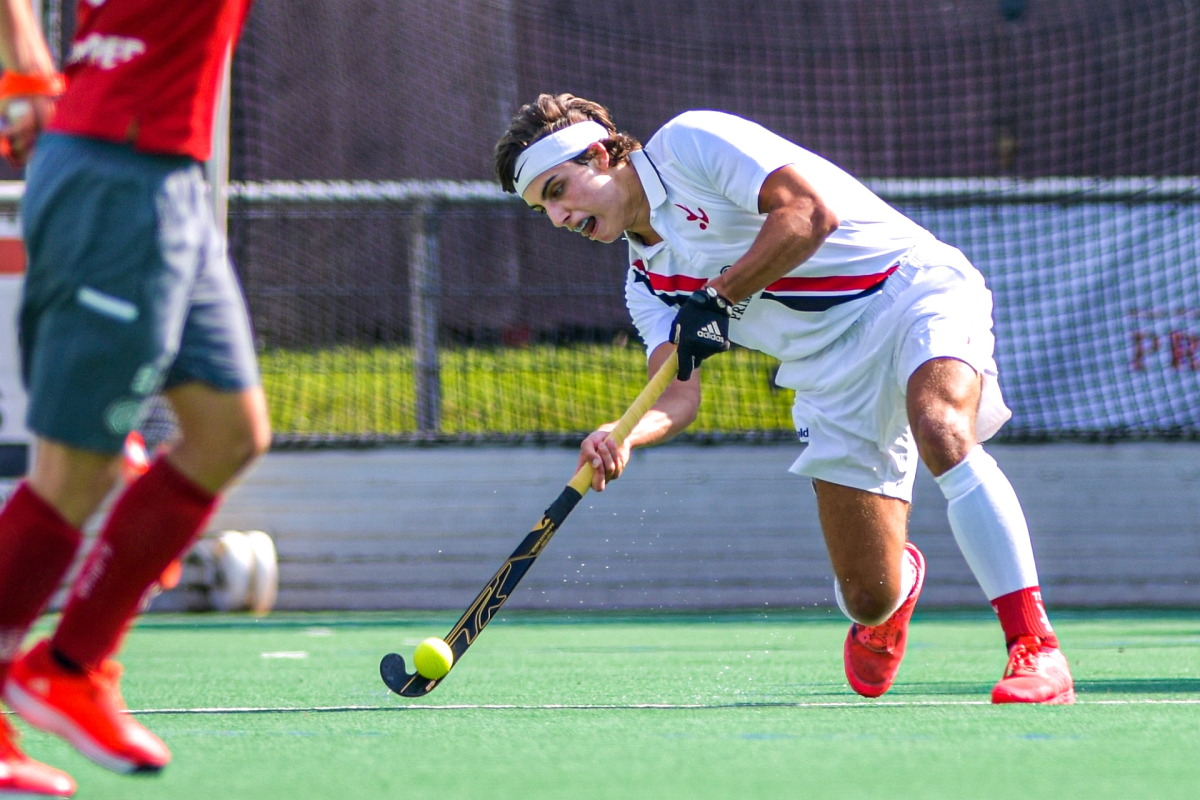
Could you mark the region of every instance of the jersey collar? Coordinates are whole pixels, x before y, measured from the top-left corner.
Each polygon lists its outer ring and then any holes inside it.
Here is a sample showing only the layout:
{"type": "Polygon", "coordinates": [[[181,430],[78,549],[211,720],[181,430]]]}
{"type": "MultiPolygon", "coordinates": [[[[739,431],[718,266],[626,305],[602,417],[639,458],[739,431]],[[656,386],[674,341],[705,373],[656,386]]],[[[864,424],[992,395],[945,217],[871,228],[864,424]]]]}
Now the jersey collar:
{"type": "Polygon", "coordinates": [[[656,167],[642,149],[632,150],[629,156],[630,160],[639,178],[651,209],[655,209],[665,201],[667,196],[666,190],[656,167]]]}

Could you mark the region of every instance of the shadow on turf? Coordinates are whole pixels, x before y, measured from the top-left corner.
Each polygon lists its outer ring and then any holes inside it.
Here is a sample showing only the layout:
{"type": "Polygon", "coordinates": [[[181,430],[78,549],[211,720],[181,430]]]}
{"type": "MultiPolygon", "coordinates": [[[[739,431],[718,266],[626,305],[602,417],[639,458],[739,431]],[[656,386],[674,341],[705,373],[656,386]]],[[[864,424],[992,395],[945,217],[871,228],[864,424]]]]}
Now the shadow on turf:
{"type": "Polygon", "coordinates": [[[923,696],[966,695],[977,695],[990,696],[993,683],[965,682],[941,681],[939,682],[898,682],[888,694],[889,697],[902,695],[923,696]]]}
{"type": "Polygon", "coordinates": [[[1128,679],[1076,681],[1075,688],[1078,693],[1095,694],[1200,694],[1200,679],[1183,678],[1169,679],[1128,679]]]}
{"type": "MultiPolygon", "coordinates": [[[[1187,678],[1165,679],[1128,679],[1106,680],[1076,680],[1075,685],[1077,693],[1090,695],[1121,694],[1200,694],[1200,679],[1187,678]]],[[[888,695],[979,695],[990,696],[992,683],[948,682],[910,682],[898,683],[888,695]]]]}
{"type": "MultiPolygon", "coordinates": [[[[1200,694],[1200,679],[1182,678],[1133,679],[1076,680],[1075,687],[1078,693],[1087,695],[1124,694],[1200,694]]],[[[943,681],[939,682],[898,682],[888,696],[907,695],[913,696],[976,695],[990,696],[993,684],[987,683],[943,681]]]]}

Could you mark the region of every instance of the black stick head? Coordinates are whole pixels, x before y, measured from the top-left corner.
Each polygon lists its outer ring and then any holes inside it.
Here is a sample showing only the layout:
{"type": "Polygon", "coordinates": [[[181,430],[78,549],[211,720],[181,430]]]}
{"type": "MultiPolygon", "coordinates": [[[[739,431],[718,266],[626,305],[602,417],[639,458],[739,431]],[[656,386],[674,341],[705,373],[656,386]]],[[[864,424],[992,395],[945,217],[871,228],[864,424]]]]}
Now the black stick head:
{"type": "Polygon", "coordinates": [[[380,673],[384,682],[392,692],[405,697],[421,697],[428,693],[437,686],[440,680],[430,680],[416,673],[407,673],[404,658],[396,653],[389,653],[382,658],[380,665],[380,673]]]}

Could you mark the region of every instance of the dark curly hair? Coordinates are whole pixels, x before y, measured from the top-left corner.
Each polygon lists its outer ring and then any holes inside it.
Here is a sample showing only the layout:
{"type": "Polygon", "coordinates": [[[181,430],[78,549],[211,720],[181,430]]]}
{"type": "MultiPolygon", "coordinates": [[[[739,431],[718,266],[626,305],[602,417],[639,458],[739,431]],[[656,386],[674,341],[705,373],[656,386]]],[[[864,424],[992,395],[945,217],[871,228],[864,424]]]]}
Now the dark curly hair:
{"type": "MultiPolygon", "coordinates": [[[[602,125],[611,135],[602,141],[614,164],[626,159],[631,151],[643,147],[634,137],[617,131],[606,108],[600,104],[564,93],[556,95],[542,94],[533,102],[522,106],[513,119],[504,135],[494,148],[494,164],[497,177],[505,192],[515,193],[514,172],[517,159],[523,150],[553,132],[578,122],[592,120],[602,125]]],[[[586,163],[586,156],[580,156],[577,161],[586,163]]]]}

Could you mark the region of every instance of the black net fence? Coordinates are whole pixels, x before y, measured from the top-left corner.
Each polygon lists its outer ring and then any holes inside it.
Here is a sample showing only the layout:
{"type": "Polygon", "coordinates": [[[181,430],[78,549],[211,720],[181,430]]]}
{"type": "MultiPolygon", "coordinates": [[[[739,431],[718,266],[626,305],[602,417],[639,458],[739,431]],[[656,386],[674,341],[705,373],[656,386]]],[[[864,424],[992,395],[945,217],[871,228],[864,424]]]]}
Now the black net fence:
{"type": "MultiPolygon", "coordinates": [[[[1001,384],[1015,416],[1000,435],[1008,439],[1200,437],[1200,8],[1194,0],[813,0],[738,1],[407,0],[257,0],[233,64],[229,235],[254,320],[275,429],[281,443],[570,438],[618,415],[645,380],[645,356],[624,307],[625,251],[557,231],[491,186],[491,148],[518,106],[542,92],[571,92],[608,105],[618,126],[643,140],[674,115],[692,108],[722,109],[753,119],[841,165],[974,261],[994,291],[1001,384]]],[[[716,438],[791,438],[790,393],[773,387],[774,362],[740,349],[705,364],[705,399],[694,435],[716,438]]]]}

